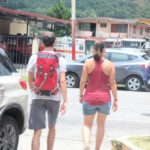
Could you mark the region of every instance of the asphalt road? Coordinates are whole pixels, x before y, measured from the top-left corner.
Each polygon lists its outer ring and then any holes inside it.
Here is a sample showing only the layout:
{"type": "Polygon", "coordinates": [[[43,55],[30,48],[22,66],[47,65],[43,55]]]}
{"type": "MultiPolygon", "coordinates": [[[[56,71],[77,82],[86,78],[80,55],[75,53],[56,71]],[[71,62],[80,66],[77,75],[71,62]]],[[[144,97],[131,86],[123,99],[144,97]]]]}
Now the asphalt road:
{"type": "MultiPolygon", "coordinates": [[[[111,111],[111,115],[107,117],[106,126],[106,130],[104,139],[101,150],[111,150],[111,140],[115,138],[127,136],[142,135],[150,135],[150,93],[148,92],[140,91],[142,92],[133,92],[122,90],[118,90],[119,108],[117,112],[115,112],[115,113],[111,111]]],[[[82,105],[78,103],[78,101],[79,89],[68,89],[68,98],[69,102],[68,109],[67,113],[63,116],[59,115],[57,124],[56,129],[57,129],[56,138],[54,149],[55,150],[82,150],[83,148],[81,130],[83,121],[82,120],[82,105]]],[[[31,150],[30,146],[32,137],[33,131],[29,130],[26,130],[24,134],[20,136],[19,147],[18,145],[18,150],[31,150]]],[[[46,143],[47,129],[45,129],[42,134],[41,141],[41,149],[39,150],[46,150],[46,143]]],[[[96,122],[94,122],[93,130],[92,134],[91,143],[91,150],[94,150],[95,137],[96,129],[96,122]]]]}

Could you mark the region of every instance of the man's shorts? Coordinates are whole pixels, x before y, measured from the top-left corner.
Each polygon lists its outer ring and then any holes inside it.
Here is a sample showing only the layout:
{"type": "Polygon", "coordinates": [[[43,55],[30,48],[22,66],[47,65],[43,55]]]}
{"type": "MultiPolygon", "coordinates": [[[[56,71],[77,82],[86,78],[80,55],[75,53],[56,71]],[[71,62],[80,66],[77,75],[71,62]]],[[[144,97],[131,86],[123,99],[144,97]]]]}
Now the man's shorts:
{"type": "Polygon", "coordinates": [[[46,112],[47,110],[48,117],[48,121],[51,126],[55,126],[55,125],[57,118],[59,110],[60,102],[58,101],[49,100],[45,99],[34,99],[36,100],[32,100],[30,111],[29,125],[29,129],[42,129],[46,127],[45,123],[46,117],[46,112]]]}
{"type": "Polygon", "coordinates": [[[101,105],[91,105],[87,104],[84,100],[83,102],[83,114],[86,115],[92,115],[96,113],[97,112],[104,113],[102,114],[109,115],[110,114],[111,102],[110,100],[108,103],[101,105]]]}

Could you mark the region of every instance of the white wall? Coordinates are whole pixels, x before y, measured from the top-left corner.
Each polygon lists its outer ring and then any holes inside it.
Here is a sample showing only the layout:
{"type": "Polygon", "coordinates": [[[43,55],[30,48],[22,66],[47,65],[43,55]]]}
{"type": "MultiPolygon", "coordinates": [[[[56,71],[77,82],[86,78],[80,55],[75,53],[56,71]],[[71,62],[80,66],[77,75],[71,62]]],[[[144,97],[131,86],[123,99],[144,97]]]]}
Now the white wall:
{"type": "Polygon", "coordinates": [[[21,33],[22,35],[26,34],[27,26],[26,22],[23,22],[19,23],[10,23],[10,34],[16,35],[17,33],[21,33]]]}

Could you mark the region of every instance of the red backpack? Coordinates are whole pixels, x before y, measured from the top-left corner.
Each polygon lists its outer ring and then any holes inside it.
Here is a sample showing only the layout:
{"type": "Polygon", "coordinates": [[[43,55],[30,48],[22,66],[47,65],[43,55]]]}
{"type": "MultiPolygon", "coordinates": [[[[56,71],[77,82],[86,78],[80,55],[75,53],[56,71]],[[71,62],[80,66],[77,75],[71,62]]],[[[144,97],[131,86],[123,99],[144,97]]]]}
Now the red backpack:
{"type": "Polygon", "coordinates": [[[56,53],[48,52],[43,52],[43,51],[38,53],[37,62],[37,70],[38,68],[36,75],[34,85],[34,92],[39,95],[45,95],[47,96],[56,95],[58,91],[57,82],[57,69],[59,65],[59,61],[58,57],[56,53]]]}

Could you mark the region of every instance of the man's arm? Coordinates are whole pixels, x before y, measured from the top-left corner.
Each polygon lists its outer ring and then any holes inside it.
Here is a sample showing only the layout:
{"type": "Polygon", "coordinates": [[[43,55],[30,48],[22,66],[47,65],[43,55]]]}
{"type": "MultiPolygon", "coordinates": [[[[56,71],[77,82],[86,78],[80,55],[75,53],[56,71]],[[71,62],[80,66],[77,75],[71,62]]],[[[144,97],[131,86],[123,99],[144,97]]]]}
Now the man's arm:
{"type": "Polygon", "coordinates": [[[66,111],[68,102],[67,95],[67,89],[66,78],[65,74],[67,74],[65,72],[61,72],[60,75],[60,88],[63,99],[63,103],[60,110],[62,114],[63,115],[66,111]]]}
{"type": "Polygon", "coordinates": [[[28,75],[28,84],[30,89],[34,88],[33,87],[34,73],[34,68],[36,67],[37,55],[32,55],[30,59],[29,60],[27,67],[28,75]]]}
{"type": "Polygon", "coordinates": [[[28,72],[28,80],[29,88],[32,89],[33,87],[33,82],[34,76],[34,72],[28,72]]]}

